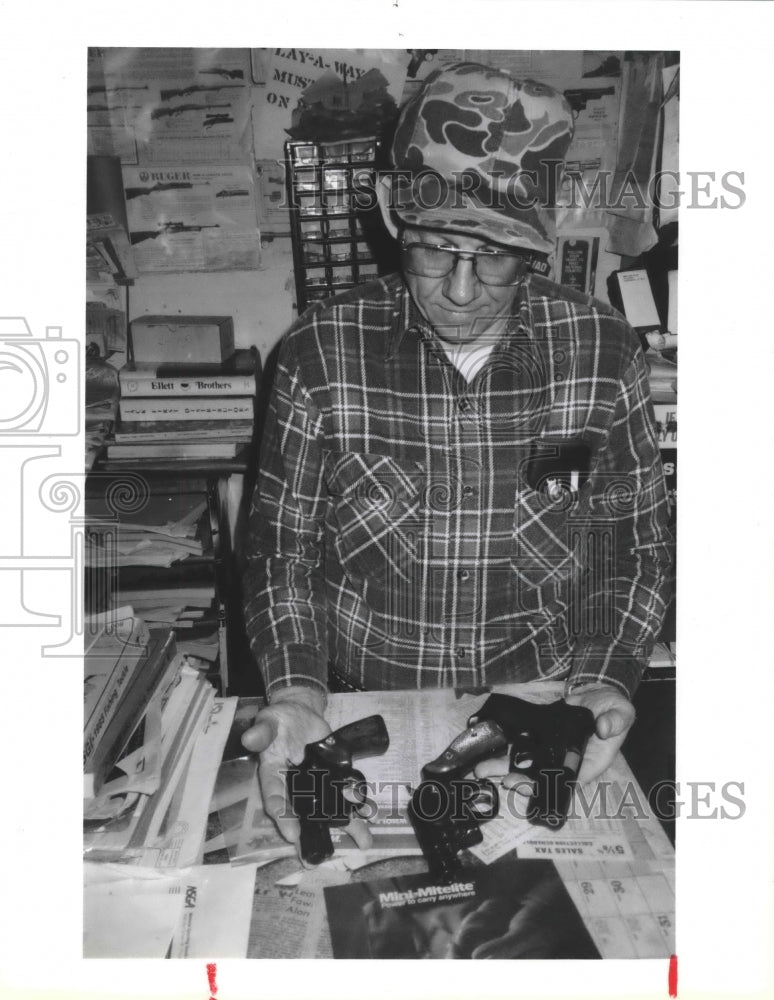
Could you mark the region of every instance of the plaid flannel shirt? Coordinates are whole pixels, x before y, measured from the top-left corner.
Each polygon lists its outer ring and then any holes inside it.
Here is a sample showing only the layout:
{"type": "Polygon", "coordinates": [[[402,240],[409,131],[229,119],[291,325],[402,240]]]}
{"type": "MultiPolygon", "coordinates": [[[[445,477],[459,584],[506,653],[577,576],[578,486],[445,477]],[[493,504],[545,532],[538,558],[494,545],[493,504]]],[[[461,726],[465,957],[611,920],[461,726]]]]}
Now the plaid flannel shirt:
{"type": "Polygon", "coordinates": [[[283,340],[263,438],[259,475],[251,510],[245,582],[247,631],[269,693],[288,684],[327,686],[329,665],[350,684],[364,689],[470,686],[545,678],[566,679],[566,688],[602,680],[631,695],[637,685],[665,610],[671,552],[666,496],[644,360],[635,334],[617,311],[532,274],[522,282],[514,313],[486,363],[468,384],[453,365],[414,305],[399,275],[378,280],[311,307],[283,340]]]}

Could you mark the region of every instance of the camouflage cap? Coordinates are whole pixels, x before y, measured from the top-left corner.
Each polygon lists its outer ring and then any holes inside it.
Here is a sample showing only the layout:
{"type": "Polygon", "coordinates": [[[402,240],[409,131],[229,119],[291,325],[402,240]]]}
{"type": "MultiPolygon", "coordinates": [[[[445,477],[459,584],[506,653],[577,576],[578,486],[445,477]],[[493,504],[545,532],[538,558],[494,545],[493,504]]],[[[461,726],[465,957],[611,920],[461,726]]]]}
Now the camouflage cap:
{"type": "Polygon", "coordinates": [[[562,94],[545,85],[529,80],[517,81],[505,72],[474,63],[453,63],[431,73],[420,93],[403,108],[393,141],[393,209],[404,224],[449,229],[546,254],[554,249],[554,206],[563,162],[573,134],[572,110],[562,94]]]}

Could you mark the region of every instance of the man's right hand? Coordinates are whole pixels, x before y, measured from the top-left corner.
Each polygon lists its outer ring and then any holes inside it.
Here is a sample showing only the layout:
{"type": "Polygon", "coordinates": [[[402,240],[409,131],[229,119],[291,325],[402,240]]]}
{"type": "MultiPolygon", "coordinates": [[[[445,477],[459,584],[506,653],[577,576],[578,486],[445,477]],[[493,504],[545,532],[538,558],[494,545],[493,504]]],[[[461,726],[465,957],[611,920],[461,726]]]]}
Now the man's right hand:
{"type": "MultiPolygon", "coordinates": [[[[300,832],[298,820],[294,818],[288,798],[285,775],[289,761],[299,765],[303,759],[306,745],[324,738],[331,730],[324,717],[325,698],[322,692],[307,686],[289,686],[278,691],[272,696],[271,703],[257,714],[255,724],[242,735],[242,744],[248,751],[259,754],[259,777],[264,808],[286,840],[298,846],[300,832]]],[[[345,829],[361,849],[371,846],[371,837],[364,820],[355,817],[345,829]]]]}
{"type": "Polygon", "coordinates": [[[325,699],[323,693],[309,687],[296,686],[285,688],[275,693],[269,705],[257,714],[255,724],[242,735],[242,744],[246,749],[260,755],[259,773],[264,809],[273,820],[282,836],[291,843],[297,844],[299,839],[299,823],[293,816],[288,801],[285,776],[289,761],[298,765],[303,759],[305,746],[326,736],[331,730],[324,717],[325,699]]]}

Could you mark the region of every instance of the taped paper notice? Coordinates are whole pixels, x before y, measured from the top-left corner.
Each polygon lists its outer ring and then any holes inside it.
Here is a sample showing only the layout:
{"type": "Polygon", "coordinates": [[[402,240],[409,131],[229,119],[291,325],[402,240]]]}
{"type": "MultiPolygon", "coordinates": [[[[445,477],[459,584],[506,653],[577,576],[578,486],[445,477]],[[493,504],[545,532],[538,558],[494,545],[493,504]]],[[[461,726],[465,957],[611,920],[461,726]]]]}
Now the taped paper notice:
{"type": "Polygon", "coordinates": [[[646,270],[637,269],[628,271],[619,271],[617,276],[625,315],[632,327],[639,329],[659,327],[660,323],[648,276],[646,270]]]}
{"type": "MultiPolygon", "coordinates": [[[[292,116],[304,91],[326,74],[333,74],[347,85],[354,84],[369,71],[378,70],[385,83],[387,94],[399,104],[409,58],[408,51],[399,49],[310,49],[281,47],[263,51],[260,61],[260,73],[265,81],[265,86],[256,92],[253,108],[253,129],[258,157],[282,163],[284,155],[284,143],[289,137],[288,130],[291,126],[292,116]]],[[[254,54],[253,65],[257,62],[254,54]]]]}
{"type": "Polygon", "coordinates": [[[110,47],[88,49],[87,105],[88,153],[119,156],[123,163],[157,164],[174,162],[209,163],[238,160],[246,162],[246,138],[249,133],[249,49],[239,49],[110,47]]]}

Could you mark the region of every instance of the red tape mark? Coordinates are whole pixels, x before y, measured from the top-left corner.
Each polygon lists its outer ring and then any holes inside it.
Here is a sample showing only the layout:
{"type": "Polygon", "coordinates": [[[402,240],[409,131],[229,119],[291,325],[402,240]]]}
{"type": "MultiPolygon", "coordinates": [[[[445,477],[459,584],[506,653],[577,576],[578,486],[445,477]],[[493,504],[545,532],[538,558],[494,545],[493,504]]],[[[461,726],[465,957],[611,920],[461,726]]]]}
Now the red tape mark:
{"type": "Polygon", "coordinates": [[[218,990],[216,980],[217,967],[215,963],[208,963],[206,968],[210,993],[210,1000],[215,1000],[218,990]]]}
{"type": "Polygon", "coordinates": [[[678,960],[676,955],[671,955],[669,960],[668,985],[669,997],[673,999],[677,997],[678,971],[678,960]]]}

